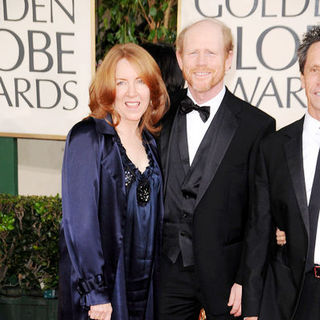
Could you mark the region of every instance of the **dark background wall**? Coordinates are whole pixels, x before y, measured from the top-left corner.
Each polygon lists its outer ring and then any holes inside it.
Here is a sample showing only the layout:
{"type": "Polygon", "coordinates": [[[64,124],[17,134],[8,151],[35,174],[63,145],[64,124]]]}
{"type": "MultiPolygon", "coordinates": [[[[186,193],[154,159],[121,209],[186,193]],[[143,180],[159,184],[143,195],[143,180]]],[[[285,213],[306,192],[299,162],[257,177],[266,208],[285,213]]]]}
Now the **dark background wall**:
{"type": "Polygon", "coordinates": [[[0,138],[0,193],[17,194],[18,190],[17,167],[17,142],[16,138],[0,138]]]}

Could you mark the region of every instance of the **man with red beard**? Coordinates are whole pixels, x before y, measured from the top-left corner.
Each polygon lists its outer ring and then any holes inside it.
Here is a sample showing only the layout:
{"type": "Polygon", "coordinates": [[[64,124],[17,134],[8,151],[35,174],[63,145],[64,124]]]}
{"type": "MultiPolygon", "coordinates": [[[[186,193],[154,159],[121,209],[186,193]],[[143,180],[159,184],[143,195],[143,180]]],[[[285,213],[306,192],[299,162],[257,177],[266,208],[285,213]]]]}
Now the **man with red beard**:
{"type": "Polygon", "coordinates": [[[204,308],[208,320],[219,320],[232,319],[241,315],[242,275],[241,253],[245,226],[250,205],[251,187],[257,150],[261,138],[274,130],[275,124],[274,119],[231,94],[224,84],[224,75],[231,67],[233,51],[232,35],[230,29],[219,21],[206,19],[199,21],[184,29],[178,36],[176,53],[179,65],[183,72],[188,88],[176,93],[171,102],[171,109],[162,122],[162,129],[159,141],[159,149],[164,177],[165,211],[163,231],[163,248],[160,274],[159,311],[159,320],[197,320],[201,309],[204,308]]]}

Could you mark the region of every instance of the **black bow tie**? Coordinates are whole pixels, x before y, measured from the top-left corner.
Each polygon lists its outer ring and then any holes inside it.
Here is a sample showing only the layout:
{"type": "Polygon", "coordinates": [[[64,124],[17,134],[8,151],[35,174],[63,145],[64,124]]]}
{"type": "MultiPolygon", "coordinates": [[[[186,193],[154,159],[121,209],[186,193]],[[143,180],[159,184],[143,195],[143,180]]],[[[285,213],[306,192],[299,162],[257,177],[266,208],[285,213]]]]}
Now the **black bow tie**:
{"type": "Polygon", "coordinates": [[[210,115],[210,106],[203,106],[201,107],[196,104],[194,104],[192,100],[187,96],[181,101],[180,106],[181,106],[180,111],[184,114],[186,114],[194,110],[199,112],[200,117],[204,123],[205,122],[208,120],[208,119],[210,115]]]}

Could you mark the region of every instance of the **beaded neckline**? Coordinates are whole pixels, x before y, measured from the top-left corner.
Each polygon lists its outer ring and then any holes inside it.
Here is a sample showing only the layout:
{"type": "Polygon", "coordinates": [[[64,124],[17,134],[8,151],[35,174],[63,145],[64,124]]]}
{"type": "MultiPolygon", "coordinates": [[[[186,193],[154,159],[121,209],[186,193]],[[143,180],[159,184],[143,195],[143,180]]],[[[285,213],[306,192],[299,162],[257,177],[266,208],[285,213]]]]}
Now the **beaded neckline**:
{"type": "Polygon", "coordinates": [[[143,134],[142,141],[143,145],[146,151],[149,163],[144,172],[141,172],[136,166],[130,159],[127,155],[125,147],[122,144],[119,136],[116,134],[116,141],[119,147],[120,153],[123,160],[124,171],[125,175],[125,184],[127,192],[129,191],[133,182],[138,181],[136,191],[138,205],[145,206],[149,202],[150,198],[150,185],[149,178],[152,173],[153,169],[153,160],[151,152],[143,134]]]}

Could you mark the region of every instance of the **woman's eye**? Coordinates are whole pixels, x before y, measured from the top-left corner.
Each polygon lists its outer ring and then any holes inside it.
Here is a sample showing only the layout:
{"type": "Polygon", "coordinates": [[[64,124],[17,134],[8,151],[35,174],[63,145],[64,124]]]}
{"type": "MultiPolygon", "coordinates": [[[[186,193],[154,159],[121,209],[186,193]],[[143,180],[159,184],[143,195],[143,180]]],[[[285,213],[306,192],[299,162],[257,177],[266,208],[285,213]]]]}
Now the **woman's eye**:
{"type": "Polygon", "coordinates": [[[138,84],[145,84],[145,82],[140,78],[138,78],[137,81],[138,84]]]}

